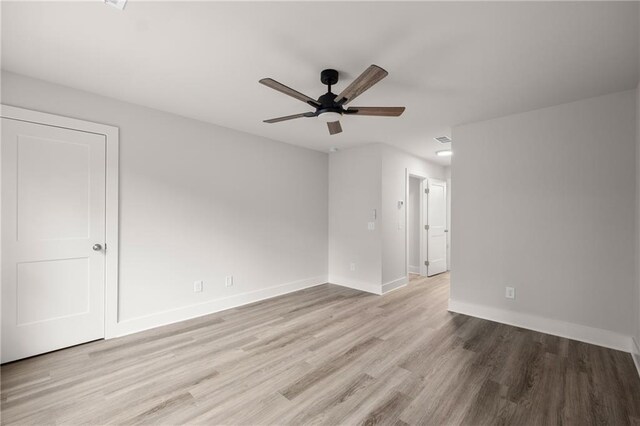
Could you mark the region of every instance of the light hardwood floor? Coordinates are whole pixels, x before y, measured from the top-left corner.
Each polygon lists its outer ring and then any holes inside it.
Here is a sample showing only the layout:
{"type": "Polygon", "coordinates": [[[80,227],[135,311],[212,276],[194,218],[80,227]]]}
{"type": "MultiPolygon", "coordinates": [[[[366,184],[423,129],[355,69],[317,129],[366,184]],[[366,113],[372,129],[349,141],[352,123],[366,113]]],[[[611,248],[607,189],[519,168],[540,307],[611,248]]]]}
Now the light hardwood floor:
{"type": "Polygon", "coordinates": [[[452,424],[575,425],[640,423],[640,380],[629,354],[448,312],[446,308],[449,289],[447,273],[431,279],[413,278],[408,286],[381,297],[331,285],[323,285],[273,299],[113,340],[95,342],[5,365],[1,369],[1,407],[3,424],[108,424],[294,424],[452,424]]]}

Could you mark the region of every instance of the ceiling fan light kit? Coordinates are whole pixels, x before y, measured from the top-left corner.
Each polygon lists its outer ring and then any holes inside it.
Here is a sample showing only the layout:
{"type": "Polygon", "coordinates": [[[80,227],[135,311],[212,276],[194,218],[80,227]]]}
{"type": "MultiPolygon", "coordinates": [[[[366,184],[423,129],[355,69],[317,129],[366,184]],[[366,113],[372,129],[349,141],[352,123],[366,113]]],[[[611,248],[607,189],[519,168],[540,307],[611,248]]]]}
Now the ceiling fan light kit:
{"type": "Polygon", "coordinates": [[[329,122],[333,122],[338,121],[341,119],[342,115],[340,112],[328,111],[323,111],[325,112],[320,112],[317,117],[320,121],[328,123],[329,122]]]}
{"type": "Polygon", "coordinates": [[[327,92],[316,100],[270,78],[266,78],[259,80],[261,84],[304,102],[313,107],[316,111],[296,114],[263,121],[270,124],[305,117],[309,118],[316,117],[327,124],[330,136],[343,131],[339,120],[345,115],[383,116],[394,117],[400,116],[404,111],[404,107],[344,107],[351,101],[388,75],[387,71],[376,65],[371,65],[346,88],[338,95],[332,93],[331,87],[339,81],[339,72],[333,69],[326,69],[321,72],[320,80],[323,84],[328,86],[327,92]]]}

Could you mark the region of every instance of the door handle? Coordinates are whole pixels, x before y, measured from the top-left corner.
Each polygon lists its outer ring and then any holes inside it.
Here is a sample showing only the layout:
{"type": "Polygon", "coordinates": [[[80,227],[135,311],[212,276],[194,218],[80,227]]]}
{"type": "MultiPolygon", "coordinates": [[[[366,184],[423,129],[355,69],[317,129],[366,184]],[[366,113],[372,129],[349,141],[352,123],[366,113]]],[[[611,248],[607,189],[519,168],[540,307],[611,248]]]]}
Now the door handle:
{"type": "Polygon", "coordinates": [[[101,244],[94,244],[92,248],[95,251],[101,251],[102,249],[103,248],[101,244]]]}

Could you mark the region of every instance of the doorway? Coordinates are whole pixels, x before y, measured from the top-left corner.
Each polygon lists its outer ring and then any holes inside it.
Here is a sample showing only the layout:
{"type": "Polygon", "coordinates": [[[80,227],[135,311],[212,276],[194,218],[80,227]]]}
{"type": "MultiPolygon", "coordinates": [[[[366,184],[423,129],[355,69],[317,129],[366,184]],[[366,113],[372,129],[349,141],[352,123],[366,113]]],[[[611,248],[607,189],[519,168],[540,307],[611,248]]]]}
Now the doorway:
{"type": "Polygon", "coordinates": [[[406,267],[407,274],[418,274],[422,276],[432,276],[448,271],[448,254],[447,181],[428,177],[419,173],[406,170],[406,177],[406,267]]]}
{"type": "Polygon", "coordinates": [[[1,224],[2,236],[2,334],[1,359],[3,363],[106,337],[107,320],[113,321],[113,297],[117,287],[117,166],[112,149],[117,142],[117,129],[114,140],[113,128],[37,112],[2,106],[2,220],[1,224]],[[107,272],[116,267],[116,276],[107,272]]]}

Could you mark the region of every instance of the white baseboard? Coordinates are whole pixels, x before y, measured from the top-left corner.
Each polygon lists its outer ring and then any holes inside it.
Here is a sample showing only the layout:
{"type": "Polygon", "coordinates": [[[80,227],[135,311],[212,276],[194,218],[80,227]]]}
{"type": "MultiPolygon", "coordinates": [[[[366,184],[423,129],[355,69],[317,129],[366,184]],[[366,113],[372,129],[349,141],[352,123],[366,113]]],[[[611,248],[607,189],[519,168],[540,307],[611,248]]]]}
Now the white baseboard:
{"type": "Polygon", "coordinates": [[[267,299],[319,285],[324,284],[328,281],[326,276],[319,276],[301,280],[222,298],[211,300],[201,303],[164,311],[144,316],[129,319],[118,322],[116,329],[116,335],[107,337],[118,337],[198,317],[267,299]]]}
{"type": "Polygon", "coordinates": [[[406,277],[401,277],[395,280],[390,281],[382,285],[382,294],[385,294],[389,292],[405,286],[407,285],[408,281],[408,277],[404,276],[406,277]]]}
{"type": "Polygon", "coordinates": [[[450,299],[448,311],[463,314],[549,334],[567,338],[627,352],[633,352],[633,342],[631,336],[623,335],[615,332],[542,317],[534,315],[469,303],[450,299]]]}
{"type": "Polygon", "coordinates": [[[420,274],[420,267],[418,266],[409,265],[408,268],[408,272],[411,273],[416,274],[420,274]]]}
{"type": "Polygon", "coordinates": [[[365,282],[336,276],[329,276],[329,283],[362,291],[378,295],[382,294],[381,284],[374,284],[369,282],[365,282]]]}
{"type": "Polygon", "coordinates": [[[637,341],[635,337],[632,339],[634,346],[634,350],[632,353],[632,357],[634,361],[637,371],[640,377],[640,342],[637,341]]]}

